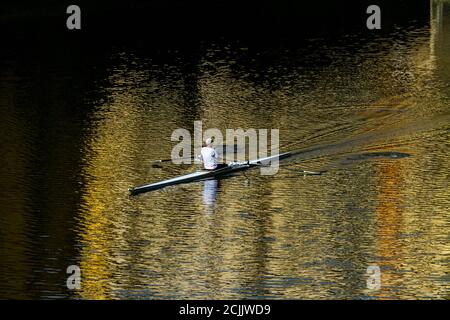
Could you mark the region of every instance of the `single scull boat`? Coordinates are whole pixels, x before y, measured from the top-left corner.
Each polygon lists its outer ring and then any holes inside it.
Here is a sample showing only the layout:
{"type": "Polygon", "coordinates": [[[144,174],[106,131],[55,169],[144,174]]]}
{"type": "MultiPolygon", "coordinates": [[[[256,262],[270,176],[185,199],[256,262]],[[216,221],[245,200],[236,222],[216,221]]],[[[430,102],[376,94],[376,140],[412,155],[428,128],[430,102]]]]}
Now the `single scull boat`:
{"type": "Polygon", "coordinates": [[[135,187],[129,189],[130,194],[133,195],[163,188],[169,186],[203,180],[214,177],[222,176],[228,174],[245,170],[255,167],[260,166],[264,166],[269,165],[271,161],[278,159],[279,160],[286,158],[293,154],[289,152],[281,154],[258,159],[252,160],[247,162],[239,163],[231,163],[226,167],[215,170],[210,171],[206,170],[199,171],[154,183],[135,187]]]}

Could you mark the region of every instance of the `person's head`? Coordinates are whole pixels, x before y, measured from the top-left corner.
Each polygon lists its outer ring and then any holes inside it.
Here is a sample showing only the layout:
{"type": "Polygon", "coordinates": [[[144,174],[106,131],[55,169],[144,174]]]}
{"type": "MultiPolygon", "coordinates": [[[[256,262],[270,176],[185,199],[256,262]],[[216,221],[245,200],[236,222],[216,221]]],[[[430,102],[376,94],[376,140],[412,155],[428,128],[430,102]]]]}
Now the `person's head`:
{"type": "Polygon", "coordinates": [[[205,141],[205,145],[208,147],[212,147],[213,141],[213,139],[211,138],[207,138],[205,141]]]}

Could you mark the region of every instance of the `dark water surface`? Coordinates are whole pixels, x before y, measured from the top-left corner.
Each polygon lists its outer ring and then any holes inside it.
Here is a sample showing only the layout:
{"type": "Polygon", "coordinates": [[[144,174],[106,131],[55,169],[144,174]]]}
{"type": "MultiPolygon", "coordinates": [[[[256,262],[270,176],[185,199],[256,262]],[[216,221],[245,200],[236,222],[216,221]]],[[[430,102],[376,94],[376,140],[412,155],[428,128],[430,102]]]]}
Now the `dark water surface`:
{"type": "Polygon", "coordinates": [[[87,298],[91,299],[170,298],[308,298],[329,299],[352,298],[449,298],[450,286],[450,177],[450,6],[444,5],[444,19],[367,39],[355,33],[329,41],[322,38],[305,39],[295,46],[262,47],[237,41],[201,42],[196,49],[171,48],[152,50],[138,46],[112,46],[99,52],[63,47],[25,52],[13,48],[4,48],[0,80],[1,147],[0,170],[0,298],[87,298]],[[202,120],[205,128],[279,128],[281,151],[298,150],[298,156],[282,162],[277,176],[262,176],[255,170],[229,178],[177,186],[132,198],[128,197],[127,187],[194,171],[194,166],[177,166],[169,163],[153,168],[150,160],[168,158],[174,143],[169,139],[176,128],[193,129],[193,120],[202,120]],[[66,287],[66,268],[74,263],[82,269],[81,290],[69,291],[66,287]],[[375,292],[366,288],[366,268],[372,264],[381,267],[381,289],[375,292]],[[320,175],[301,175],[302,170],[327,171],[320,175]]]}

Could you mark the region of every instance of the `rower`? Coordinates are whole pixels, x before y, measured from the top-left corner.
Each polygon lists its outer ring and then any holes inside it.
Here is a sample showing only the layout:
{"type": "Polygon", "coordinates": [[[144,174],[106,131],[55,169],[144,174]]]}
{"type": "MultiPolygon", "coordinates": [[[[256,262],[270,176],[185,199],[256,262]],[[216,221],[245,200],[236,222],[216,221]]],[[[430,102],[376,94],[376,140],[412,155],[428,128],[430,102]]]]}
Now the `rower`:
{"type": "Polygon", "coordinates": [[[201,157],[202,161],[203,161],[204,169],[209,170],[216,170],[227,166],[227,164],[219,163],[218,161],[219,155],[213,146],[213,142],[212,138],[208,138],[205,142],[205,146],[201,148],[201,155],[198,157],[201,157]]]}

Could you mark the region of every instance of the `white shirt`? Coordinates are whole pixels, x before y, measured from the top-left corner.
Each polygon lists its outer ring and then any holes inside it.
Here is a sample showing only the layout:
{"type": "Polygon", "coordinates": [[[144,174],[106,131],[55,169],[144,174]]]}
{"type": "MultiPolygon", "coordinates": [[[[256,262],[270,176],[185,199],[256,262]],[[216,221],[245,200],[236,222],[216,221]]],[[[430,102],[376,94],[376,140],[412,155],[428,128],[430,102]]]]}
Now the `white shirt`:
{"type": "Polygon", "coordinates": [[[204,168],[209,170],[213,170],[217,168],[219,154],[215,151],[215,149],[211,147],[202,147],[201,151],[202,161],[203,159],[204,168]]]}

